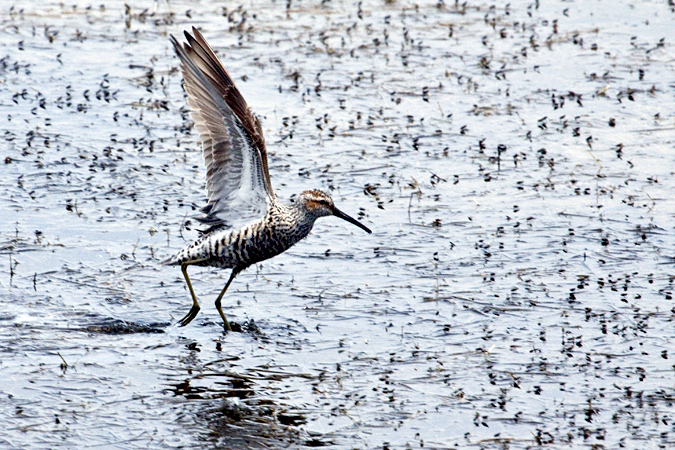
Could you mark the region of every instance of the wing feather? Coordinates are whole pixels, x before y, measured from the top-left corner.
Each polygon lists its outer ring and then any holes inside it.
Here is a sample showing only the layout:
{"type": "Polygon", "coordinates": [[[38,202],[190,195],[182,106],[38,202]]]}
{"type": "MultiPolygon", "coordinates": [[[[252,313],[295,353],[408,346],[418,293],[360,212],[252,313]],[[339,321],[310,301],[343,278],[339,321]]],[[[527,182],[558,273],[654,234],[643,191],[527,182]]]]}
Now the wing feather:
{"type": "Polygon", "coordinates": [[[202,211],[205,215],[197,219],[212,226],[239,226],[263,216],[270,204],[276,200],[269,177],[266,148],[261,125],[248,106],[229,75],[200,33],[193,27],[194,37],[185,31],[187,42],[181,46],[172,35],[171,40],[181,61],[185,89],[188,95],[187,103],[191,110],[191,116],[200,135],[206,172],[208,203],[202,211]]]}

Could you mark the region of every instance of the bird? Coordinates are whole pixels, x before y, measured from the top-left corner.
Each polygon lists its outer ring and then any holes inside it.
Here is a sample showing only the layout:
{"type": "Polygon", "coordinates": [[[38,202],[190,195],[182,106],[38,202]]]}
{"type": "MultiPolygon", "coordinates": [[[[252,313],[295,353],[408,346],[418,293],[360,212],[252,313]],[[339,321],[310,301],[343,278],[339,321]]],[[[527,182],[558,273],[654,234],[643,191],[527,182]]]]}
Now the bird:
{"type": "Polygon", "coordinates": [[[294,202],[286,204],[277,199],[270,180],[265,140],[260,121],[253,113],[227,71],[200,32],[192,26],[192,34],[184,30],[186,41],[181,45],[172,34],[170,40],[179,59],[191,118],[199,134],[206,173],[207,204],[201,210],[197,220],[207,227],[196,240],[163,262],[165,265],[180,266],[193,302],[191,309],[177,324],[186,327],[200,312],[200,305],[187,272],[189,266],[205,266],[231,270],[229,279],[215,301],[215,306],[227,331],[232,329],[222,309],[221,302],[228,288],[236,276],[250,266],[282,253],[307,236],[318,218],[328,216],[336,216],[372,234],[369,228],[338,209],[328,193],[317,189],[306,190],[297,196],[294,202]]]}

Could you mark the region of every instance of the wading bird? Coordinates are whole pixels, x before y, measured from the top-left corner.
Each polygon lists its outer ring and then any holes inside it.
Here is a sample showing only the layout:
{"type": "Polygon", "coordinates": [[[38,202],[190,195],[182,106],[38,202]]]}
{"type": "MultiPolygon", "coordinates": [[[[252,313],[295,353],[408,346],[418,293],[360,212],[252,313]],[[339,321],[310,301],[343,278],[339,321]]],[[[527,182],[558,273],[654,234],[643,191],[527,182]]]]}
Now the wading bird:
{"type": "Polygon", "coordinates": [[[199,31],[193,27],[193,35],[184,32],[187,42],[182,45],[171,35],[171,41],[180,60],[188,104],[191,109],[191,117],[200,135],[206,171],[208,202],[197,219],[209,227],[197,240],[164,262],[169,265],[180,265],[194,304],[188,314],[178,322],[182,326],[189,324],[199,312],[200,308],[186,269],[191,265],[232,269],[229,279],[214,302],[227,330],[231,328],[221,308],[221,300],[234,278],[242,271],[251,265],[282,253],[309,234],[316,220],[320,217],[332,215],[347,221],[370,233],[369,228],[337,209],[329,194],[319,190],[305,190],[290,204],[280,204],[274,193],[269,176],[266,147],[261,125],[250,109],[230,76],[199,31]]]}

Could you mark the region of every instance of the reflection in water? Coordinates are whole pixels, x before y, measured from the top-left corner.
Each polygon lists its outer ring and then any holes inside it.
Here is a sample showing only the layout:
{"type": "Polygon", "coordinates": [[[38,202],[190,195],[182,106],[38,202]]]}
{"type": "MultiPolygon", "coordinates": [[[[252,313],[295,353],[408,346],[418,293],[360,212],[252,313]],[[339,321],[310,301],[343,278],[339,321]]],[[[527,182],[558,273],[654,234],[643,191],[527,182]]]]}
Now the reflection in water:
{"type": "Polygon", "coordinates": [[[330,445],[330,441],[318,436],[311,436],[300,428],[307,420],[305,411],[299,410],[293,403],[285,404],[282,401],[271,399],[265,390],[275,390],[279,388],[272,386],[298,375],[276,371],[268,374],[259,371],[248,376],[227,371],[223,373],[204,373],[170,385],[166,393],[183,398],[187,401],[185,405],[189,412],[183,416],[184,426],[189,428],[194,421],[206,427],[207,431],[201,432],[200,439],[217,448],[239,449],[254,448],[283,448],[299,446],[323,446],[330,445]]]}

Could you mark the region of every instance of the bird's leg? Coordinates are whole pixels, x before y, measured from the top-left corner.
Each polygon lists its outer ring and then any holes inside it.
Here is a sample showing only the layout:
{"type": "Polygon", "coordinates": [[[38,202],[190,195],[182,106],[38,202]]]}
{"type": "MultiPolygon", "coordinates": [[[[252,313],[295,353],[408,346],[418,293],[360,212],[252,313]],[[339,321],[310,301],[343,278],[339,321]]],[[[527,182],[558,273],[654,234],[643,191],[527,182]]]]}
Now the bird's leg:
{"type": "Polygon", "coordinates": [[[189,324],[196,316],[200,310],[200,306],[190,281],[187,271],[188,264],[182,264],[181,269],[184,276],[191,295],[193,301],[193,305],[189,312],[178,322],[181,326],[185,326],[189,324]]]}
{"type": "Polygon", "coordinates": [[[221,300],[223,297],[229,286],[238,273],[242,270],[234,267],[230,276],[230,277],[225,286],[215,301],[215,305],[224,323],[224,326],[227,331],[232,331],[231,327],[222,310],[221,305],[221,300]]]}

